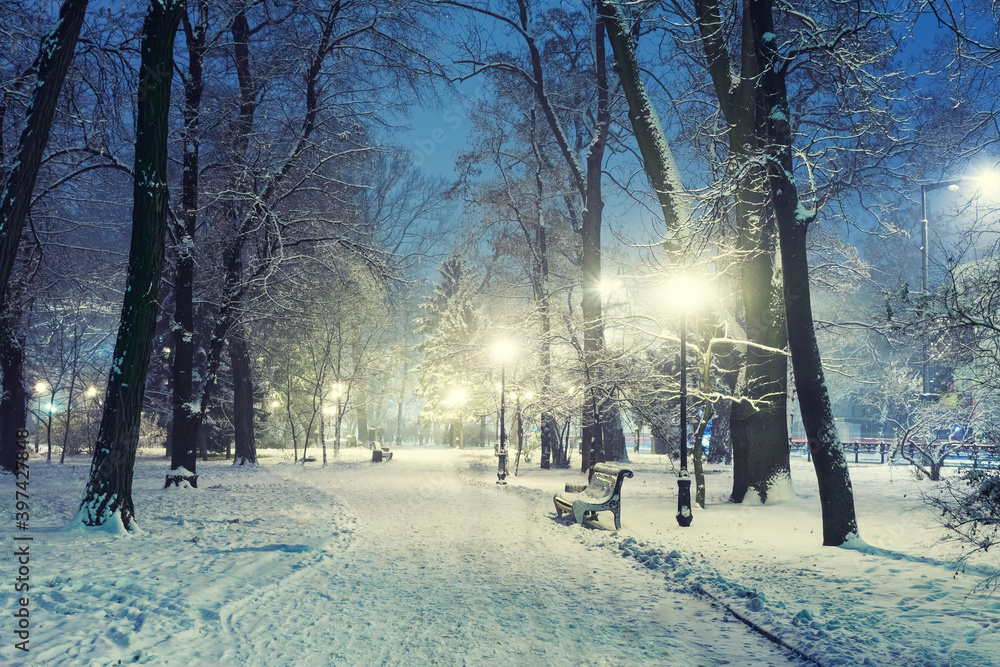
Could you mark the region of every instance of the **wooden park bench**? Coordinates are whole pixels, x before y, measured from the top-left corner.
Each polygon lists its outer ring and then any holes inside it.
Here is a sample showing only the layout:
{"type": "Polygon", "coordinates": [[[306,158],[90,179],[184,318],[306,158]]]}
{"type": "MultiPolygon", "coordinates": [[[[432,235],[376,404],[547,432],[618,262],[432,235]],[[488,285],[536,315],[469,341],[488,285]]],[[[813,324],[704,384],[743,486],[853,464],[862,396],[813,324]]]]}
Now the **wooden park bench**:
{"type": "Polygon", "coordinates": [[[610,511],[614,513],[615,528],[620,529],[621,488],[625,477],[634,477],[632,470],[601,463],[594,466],[594,473],[587,487],[580,493],[558,493],[553,496],[557,517],[561,517],[563,512],[572,513],[577,524],[581,525],[586,513],[591,513],[591,517],[596,518],[597,511],[610,511]]]}
{"type": "Polygon", "coordinates": [[[372,462],[387,462],[392,460],[392,453],[388,447],[374,448],[373,446],[372,455],[372,462]]]}

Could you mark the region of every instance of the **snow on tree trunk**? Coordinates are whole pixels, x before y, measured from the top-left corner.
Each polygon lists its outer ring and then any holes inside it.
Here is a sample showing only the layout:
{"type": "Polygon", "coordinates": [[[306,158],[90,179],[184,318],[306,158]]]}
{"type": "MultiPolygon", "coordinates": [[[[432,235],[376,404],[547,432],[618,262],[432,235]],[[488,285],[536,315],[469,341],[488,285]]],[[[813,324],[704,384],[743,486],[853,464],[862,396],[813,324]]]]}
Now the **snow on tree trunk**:
{"type": "Polygon", "coordinates": [[[806,237],[808,226],[815,215],[801,204],[793,175],[792,137],[788,99],[783,70],[777,69],[781,61],[777,52],[771,0],[748,0],[756,54],[760,73],[759,83],[768,110],[767,125],[769,140],[768,172],[779,233],[782,267],[784,274],[784,297],[789,346],[800,409],[819,485],[823,527],[823,544],[829,546],[841,545],[858,534],[852,486],[845,456],[835,425],[812,316],[806,237]]]}
{"type": "Polygon", "coordinates": [[[790,475],[787,424],[787,358],[777,351],[786,346],[780,275],[775,272],[776,232],[770,206],[767,173],[757,155],[765,146],[765,111],[757,84],[758,72],[748,11],[744,13],[738,85],[734,86],[733,61],[726,41],[727,33],[716,0],[697,0],[696,5],[697,23],[708,70],[728,129],[730,170],[737,175],[735,206],[737,233],[736,247],[745,316],[746,339],[771,349],[747,346],[737,394],[748,400],[733,405],[729,416],[733,450],[734,479],[731,501],[742,502],[747,492],[753,490],[762,502],[766,502],[770,486],[778,480],[787,480],[790,475]]]}
{"type": "Polygon", "coordinates": [[[581,307],[584,330],[584,363],[587,369],[590,400],[584,401],[582,422],[584,449],[581,461],[585,471],[606,459],[604,444],[605,389],[599,371],[598,358],[605,345],[601,298],[601,234],[603,203],[602,194],[603,162],[610,124],[610,113],[604,41],[605,28],[603,20],[598,19],[595,24],[595,68],[597,88],[597,113],[593,136],[586,157],[585,193],[581,232],[582,250],[582,300],[581,307]]]}
{"type": "MultiPolygon", "coordinates": [[[[196,472],[196,458],[195,445],[203,417],[197,407],[193,377],[195,352],[193,295],[194,291],[195,243],[199,187],[199,126],[200,104],[204,86],[202,72],[207,24],[207,9],[205,1],[199,1],[199,21],[192,25],[188,8],[183,16],[188,52],[188,71],[185,80],[185,97],[183,109],[183,158],[181,205],[182,211],[175,225],[177,255],[174,280],[174,299],[172,377],[171,471],[184,469],[192,473],[196,472]]],[[[196,487],[196,478],[191,474],[189,483],[196,487]]]]}
{"type": "Polygon", "coordinates": [[[628,116],[643,160],[645,172],[658,198],[666,226],[668,248],[676,247],[688,220],[680,198],[685,196],[679,172],[658,117],[645,89],[630,29],[618,1],[606,2],[600,0],[598,6],[600,15],[604,18],[609,42],[612,47],[623,92],[628,103],[628,116]]]}
{"type": "Polygon", "coordinates": [[[36,64],[38,75],[37,83],[32,91],[23,128],[4,190],[0,196],[0,310],[2,310],[19,244],[20,237],[31,205],[31,198],[63,82],[72,59],[87,7],[87,0],[65,0],[60,8],[58,23],[42,41],[36,64]]]}
{"type": "MultiPolygon", "coordinates": [[[[752,490],[762,502],[766,502],[770,486],[776,479],[787,479],[790,474],[787,422],[787,357],[771,350],[784,348],[787,340],[780,295],[775,299],[773,291],[780,281],[775,281],[770,252],[760,247],[760,241],[752,241],[740,250],[743,258],[740,269],[746,317],[745,329],[747,340],[772,348],[767,350],[747,345],[737,390],[738,396],[749,400],[735,403],[729,416],[733,447],[734,479],[731,500],[741,502],[747,492],[752,490]]],[[[747,221],[738,210],[737,220],[747,221]]]]}
{"type": "Polygon", "coordinates": [[[82,525],[96,527],[110,524],[124,530],[134,530],[135,514],[132,497],[132,474],[138,441],[142,404],[158,306],[157,293],[163,263],[168,197],[166,180],[167,136],[173,57],[173,40],[184,4],[182,0],[152,0],[146,15],[142,31],[135,151],[133,222],[128,271],[120,325],[114,351],[102,419],[96,442],[89,478],[76,521],[82,525]]]}

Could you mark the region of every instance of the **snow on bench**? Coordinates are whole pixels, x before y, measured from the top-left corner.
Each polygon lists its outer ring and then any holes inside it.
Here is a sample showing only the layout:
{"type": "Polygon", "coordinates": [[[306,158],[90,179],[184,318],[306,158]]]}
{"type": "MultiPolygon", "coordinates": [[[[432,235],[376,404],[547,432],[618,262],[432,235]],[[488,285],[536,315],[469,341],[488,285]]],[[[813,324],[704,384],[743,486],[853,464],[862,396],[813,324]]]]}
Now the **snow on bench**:
{"type": "Polygon", "coordinates": [[[616,530],[620,528],[621,489],[624,478],[635,476],[631,470],[601,463],[594,466],[594,473],[588,486],[581,493],[558,493],[553,496],[557,517],[561,517],[563,512],[572,513],[577,524],[582,524],[585,513],[590,512],[595,516],[598,511],[613,511],[616,530]]]}

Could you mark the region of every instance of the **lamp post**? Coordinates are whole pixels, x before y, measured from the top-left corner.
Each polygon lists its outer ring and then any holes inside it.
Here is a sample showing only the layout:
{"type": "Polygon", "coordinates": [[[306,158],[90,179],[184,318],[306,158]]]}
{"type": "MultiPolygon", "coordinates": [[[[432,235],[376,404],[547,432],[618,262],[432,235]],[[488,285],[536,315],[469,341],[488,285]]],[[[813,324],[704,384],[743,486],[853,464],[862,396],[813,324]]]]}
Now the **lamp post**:
{"type": "Polygon", "coordinates": [[[680,345],[679,357],[680,375],[680,469],[678,475],[678,509],[676,517],[678,524],[683,528],[691,525],[693,517],[691,509],[690,479],[687,464],[688,453],[687,440],[687,380],[686,357],[686,333],[688,312],[704,300],[704,286],[696,279],[683,275],[675,276],[667,285],[666,295],[672,306],[680,311],[680,325],[679,329],[680,345]]]}
{"type": "Polygon", "coordinates": [[[497,485],[506,485],[507,441],[505,423],[505,376],[506,364],[516,356],[516,347],[511,341],[502,339],[495,342],[492,349],[494,359],[500,363],[501,367],[500,412],[500,425],[499,444],[497,452],[498,458],[497,485]]]}
{"type": "Polygon", "coordinates": [[[678,511],[676,518],[680,527],[689,527],[692,521],[690,488],[691,480],[688,474],[687,463],[687,389],[686,366],[686,328],[687,312],[685,308],[681,313],[680,326],[680,470],[678,480],[678,511]]]}
{"type": "MultiPolygon", "coordinates": [[[[959,180],[955,179],[928,185],[921,185],[921,295],[925,299],[928,292],[929,257],[929,229],[927,215],[927,193],[944,188],[957,191],[959,180]]],[[[922,383],[922,393],[924,397],[928,397],[930,392],[929,381],[929,350],[925,334],[922,346],[922,361],[921,365],[922,383]]],[[[922,320],[923,314],[923,306],[918,313],[922,320]]]]}
{"type": "MultiPolygon", "coordinates": [[[[996,191],[1000,189],[1000,175],[992,171],[983,171],[974,176],[965,176],[930,184],[921,185],[921,292],[925,300],[928,292],[929,254],[929,232],[927,212],[927,193],[945,188],[954,191],[959,189],[959,184],[966,181],[972,181],[977,182],[980,190],[996,191]]],[[[930,391],[929,372],[929,355],[926,335],[922,347],[922,392],[925,398],[929,398],[930,391]]],[[[923,306],[919,310],[919,317],[923,317],[923,306]]]]}

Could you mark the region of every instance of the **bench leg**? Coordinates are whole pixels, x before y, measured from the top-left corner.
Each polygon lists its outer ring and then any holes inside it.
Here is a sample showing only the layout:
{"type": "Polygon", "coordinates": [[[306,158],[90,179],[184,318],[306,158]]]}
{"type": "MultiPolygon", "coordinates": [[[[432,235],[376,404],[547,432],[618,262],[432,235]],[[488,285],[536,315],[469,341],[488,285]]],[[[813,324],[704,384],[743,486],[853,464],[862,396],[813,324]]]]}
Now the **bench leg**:
{"type": "Polygon", "coordinates": [[[615,509],[616,510],[613,510],[615,526],[616,530],[620,530],[621,529],[620,520],[620,514],[619,510],[615,509]]]}
{"type": "Polygon", "coordinates": [[[583,520],[585,516],[586,512],[582,507],[578,507],[577,503],[574,503],[573,511],[574,519],[577,524],[582,525],[583,520]]]}

